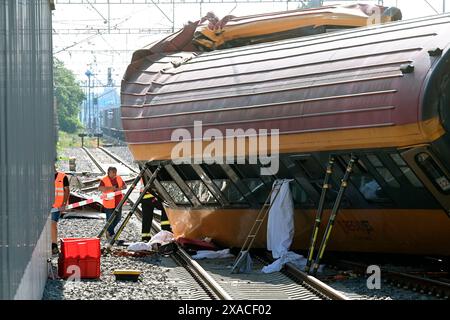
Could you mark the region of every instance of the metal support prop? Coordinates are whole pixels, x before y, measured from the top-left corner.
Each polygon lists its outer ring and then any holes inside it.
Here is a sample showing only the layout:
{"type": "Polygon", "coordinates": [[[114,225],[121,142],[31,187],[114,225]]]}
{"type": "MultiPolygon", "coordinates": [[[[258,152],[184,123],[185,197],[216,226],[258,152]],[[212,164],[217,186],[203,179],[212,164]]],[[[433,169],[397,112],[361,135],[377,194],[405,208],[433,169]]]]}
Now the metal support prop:
{"type": "Polygon", "coordinates": [[[313,258],[314,250],[320,226],[323,211],[327,192],[330,187],[329,181],[332,173],[332,169],[334,164],[334,157],[330,155],[329,158],[324,179],[323,185],[318,207],[311,237],[309,249],[305,271],[307,273],[309,273],[313,258]]]}
{"type": "Polygon", "coordinates": [[[348,180],[353,169],[353,166],[357,158],[352,154],[347,166],[344,176],[341,182],[341,185],[330,216],[327,227],[324,234],[323,238],[318,251],[318,254],[314,263],[312,274],[315,275],[319,267],[319,263],[322,258],[330,236],[335,220],[337,216],[343,195],[346,189],[348,184],[348,180]]]}
{"type": "Polygon", "coordinates": [[[122,208],[125,202],[126,202],[138,183],[145,173],[147,169],[148,169],[146,164],[139,174],[133,181],[129,189],[118,205],[116,207],[106,224],[100,232],[97,237],[97,238],[101,238],[112,223],[122,208]]]}
{"type": "Polygon", "coordinates": [[[151,176],[149,180],[140,194],[138,198],[120,226],[118,230],[114,236],[110,241],[108,247],[111,248],[117,240],[119,237],[121,233],[129,221],[141,202],[143,198],[152,185],[157,176],[158,172],[161,170],[162,164],[159,164],[159,165],[155,170],[151,176]]]}

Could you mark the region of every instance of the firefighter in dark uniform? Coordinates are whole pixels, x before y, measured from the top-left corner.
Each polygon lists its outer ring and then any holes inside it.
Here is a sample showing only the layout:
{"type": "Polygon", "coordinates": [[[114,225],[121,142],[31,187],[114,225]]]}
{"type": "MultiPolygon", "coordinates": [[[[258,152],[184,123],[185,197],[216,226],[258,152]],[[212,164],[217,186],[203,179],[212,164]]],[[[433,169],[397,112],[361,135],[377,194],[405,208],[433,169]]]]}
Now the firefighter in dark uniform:
{"type": "Polygon", "coordinates": [[[154,213],[155,208],[161,211],[161,226],[162,230],[172,231],[164,208],[164,207],[158,199],[148,191],[147,191],[142,200],[141,199],[142,213],[142,226],[141,241],[149,241],[151,238],[151,229],[154,213]]]}
{"type": "Polygon", "coordinates": [[[161,229],[164,230],[172,232],[171,226],[163,205],[158,201],[156,201],[156,208],[160,210],[161,210],[161,219],[160,223],[161,225],[161,229]]]}
{"type": "Polygon", "coordinates": [[[148,190],[141,201],[142,211],[142,227],[141,240],[144,241],[149,241],[151,238],[151,229],[154,212],[154,206],[153,202],[155,198],[148,190]]]}

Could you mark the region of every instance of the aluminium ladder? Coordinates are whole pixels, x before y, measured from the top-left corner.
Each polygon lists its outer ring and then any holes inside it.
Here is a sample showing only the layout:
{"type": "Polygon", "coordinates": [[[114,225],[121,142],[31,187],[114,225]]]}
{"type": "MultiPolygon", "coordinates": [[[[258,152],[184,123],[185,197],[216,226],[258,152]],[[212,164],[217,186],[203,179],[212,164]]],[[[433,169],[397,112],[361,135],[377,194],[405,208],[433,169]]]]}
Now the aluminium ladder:
{"type": "Polygon", "coordinates": [[[246,260],[248,258],[249,252],[265,218],[269,212],[279,193],[284,180],[276,180],[266,200],[258,214],[256,219],[234,263],[232,267],[231,273],[238,273],[242,265],[246,260]],[[271,197],[274,193],[275,191],[275,196],[271,202],[271,197]]]}
{"type": "MultiPolygon", "coordinates": [[[[326,248],[336,219],[339,211],[343,196],[348,185],[348,181],[353,170],[353,167],[358,158],[352,154],[351,154],[349,162],[347,164],[345,172],[343,177],[341,181],[340,187],[332,209],[330,215],[322,240],[318,249],[318,253],[312,267],[312,275],[315,275],[317,272],[322,258],[326,248]]],[[[307,267],[305,271],[309,273],[311,266],[312,259],[315,243],[315,239],[313,234],[312,241],[310,247],[310,251],[308,257],[307,267]]],[[[330,157],[324,182],[328,183],[328,179],[330,178],[333,162],[334,164],[334,158],[330,157]]],[[[315,225],[313,232],[317,237],[318,230],[321,223],[316,220],[315,225]]],[[[319,208],[316,219],[320,221],[321,212],[323,209],[323,203],[321,204],[322,208],[319,208]]],[[[329,186],[326,186],[322,193],[324,199],[325,193],[329,186]]]]}

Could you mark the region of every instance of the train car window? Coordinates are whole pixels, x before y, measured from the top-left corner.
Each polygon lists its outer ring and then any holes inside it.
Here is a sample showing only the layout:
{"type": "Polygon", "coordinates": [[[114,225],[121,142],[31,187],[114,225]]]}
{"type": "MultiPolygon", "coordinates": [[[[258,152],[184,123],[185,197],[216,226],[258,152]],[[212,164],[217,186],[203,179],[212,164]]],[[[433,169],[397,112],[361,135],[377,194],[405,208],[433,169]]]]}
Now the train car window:
{"type": "MultiPolygon", "coordinates": [[[[304,158],[295,160],[296,163],[302,168],[305,173],[307,178],[311,184],[316,190],[320,194],[322,189],[323,181],[325,174],[325,169],[320,167],[319,163],[314,159],[310,157],[306,157],[304,158]]],[[[332,188],[331,190],[332,192],[327,193],[327,201],[333,201],[335,195],[330,194],[332,193],[337,192],[336,185],[333,183],[331,183],[332,188]]]]}
{"type": "Polygon", "coordinates": [[[227,179],[228,177],[224,171],[220,166],[221,165],[213,164],[208,165],[202,164],[201,165],[201,166],[211,179],[227,179]]]}
{"type": "Polygon", "coordinates": [[[241,178],[242,182],[248,187],[250,191],[259,203],[264,203],[270,191],[271,185],[270,181],[264,181],[261,179],[262,177],[260,174],[260,166],[253,164],[236,164],[232,166],[241,178]]]}
{"type": "Polygon", "coordinates": [[[315,160],[310,157],[306,157],[301,159],[297,159],[296,161],[305,172],[307,174],[308,178],[314,181],[318,180],[322,181],[325,174],[325,170],[322,168],[320,166],[315,160]]]}
{"type": "Polygon", "coordinates": [[[446,194],[450,194],[450,180],[442,170],[439,166],[429,154],[423,152],[415,156],[416,161],[418,164],[438,190],[442,193],[446,194]]]}
{"type": "Polygon", "coordinates": [[[219,165],[215,164],[208,165],[202,164],[201,166],[214,183],[225,197],[230,203],[237,203],[242,204],[247,202],[245,198],[242,194],[228,177],[224,171],[219,165]]]}
{"type": "Polygon", "coordinates": [[[263,182],[267,184],[272,186],[275,180],[275,177],[273,176],[265,175],[261,175],[260,177],[263,182]]]}
{"type": "Polygon", "coordinates": [[[213,179],[214,184],[219,188],[221,192],[230,203],[246,203],[246,199],[245,198],[239,191],[233,183],[228,179],[213,179]]]}
{"type": "Polygon", "coordinates": [[[395,153],[391,154],[390,155],[390,156],[394,161],[403,173],[408,180],[414,187],[421,188],[423,187],[423,185],[406,163],[399,154],[393,154],[395,153]]]}
{"type": "MultiPolygon", "coordinates": [[[[158,175],[158,180],[161,181],[171,181],[172,179],[171,177],[167,172],[164,167],[162,167],[159,172],[158,175]]],[[[155,172],[157,166],[151,166],[150,168],[151,172],[155,172]]]]}
{"type": "Polygon", "coordinates": [[[367,158],[377,171],[380,175],[390,187],[397,188],[401,187],[400,186],[400,185],[389,170],[385,167],[379,158],[375,155],[367,155],[367,158]]]}
{"type": "MultiPolygon", "coordinates": [[[[366,200],[370,203],[390,203],[392,202],[387,196],[379,184],[373,176],[369,173],[367,169],[364,165],[361,160],[358,160],[353,167],[353,170],[350,176],[350,179],[353,184],[360,192],[366,200]]],[[[346,167],[350,158],[350,156],[345,155],[340,157],[340,162],[343,168],[347,168],[346,167]]]]}
{"type": "MultiPolygon", "coordinates": [[[[325,169],[328,163],[328,156],[324,156],[323,159],[316,159],[309,155],[305,155],[299,159],[295,159],[295,162],[301,167],[304,172],[306,177],[312,186],[317,192],[319,196],[322,191],[323,183],[325,175],[325,169]],[[320,165],[319,161],[323,161],[322,163],[323,167],[320,165]]],[[[334,202],[339,189],[339,185],[332,176],[330,183],[331,187],[326,194],[326,206],[332,206],[334,202]]],[[[344,195],[343,199],[343,203],[349,203],[344,195]]]]}
{"type": "Polygon", "coordinates": [[[406,162],[405,162],[399,154],[390,154],[391,157],[394,161],[399,167],[403,166],[407,166],[406,162]]]}
{"type": "Polygon", "coordinates": [[[208,204],[217,203],[217,201],[209,190],[203,182],[199,180],[189,180],[191,181],[186,181],[186,183],[200,202],[203,204],[208,204]]]}
{"type": "Polygon", "coordinates": [[[191,165],[185,164],[181,164],[179,165],[175,165],[173,166],[183,179],[184,180],[200,180],[200,178],[191,165]]]}
{"type": "Polygon", "coordinates": [[[176,183],[172,181],[160,181],[161,184],[171,197],[176,204],[183,205],[189,205],[190,203],[186,196],[184,194],[176,183]]]}
{"type": "Polygon", "coordinates": [[[231,166],[244,178],[259,178],[260,176],[261,171],[260,170],[260,166],[256,164],[235,164],[231,166]]]}
{"type": "Polygon", "coordinates": [[[313,201],[309,198],[307,194],[304,190],[296,181],[292,181],[290,184],[290,188],[292,195],[293,200],[295,204],[300,205],[303,207],[307,206],[308,207],[313,207],[314,205],[313,201]]]}
{"type": "Polygon", "coordinates": [[[262,179],[256,178],[245,178],[241,180],[243,181],[243,183],[248,187],[250,191],[259,203],[264,203],[266,200],[270,191],[270,187],[261,180],[262,179]]]}

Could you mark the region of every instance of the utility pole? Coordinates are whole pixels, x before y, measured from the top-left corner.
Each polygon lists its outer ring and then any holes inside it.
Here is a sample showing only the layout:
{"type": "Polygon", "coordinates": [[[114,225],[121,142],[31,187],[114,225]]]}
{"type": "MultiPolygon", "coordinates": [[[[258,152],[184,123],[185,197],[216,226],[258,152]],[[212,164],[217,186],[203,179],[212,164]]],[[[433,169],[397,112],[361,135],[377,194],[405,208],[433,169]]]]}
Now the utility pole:
{"type": "Polygon", "coordinates": [[[175,0],[172,0],[172,33],[174,32],[175,24],[175,0]]]}
{"type": "Polygon", "coordinates": [[[94,132],[97,132],[98,128],[98,121],[99,111],[98,100],[98,96],[95,96],[93,99],[93,111],[94,115],[93,120],[93,126],[94,132]]]}
{"type": "Polygon", "coordinates": [[[91,85],[91,80],[92,72],[89,70],[87,70],[85,74],[88,78],[88,108],[87,117],[88,115],[87,122],[87,126],[89,130],[92,126],[91,125],[91,89],[90,91],[91,85]]]}
{"type": "Polygon", "coordinates": [[[446,0],[443,0],[443,13],[447,12],[446,11],[446,0]]]}
{"type": "Polygon", "coordinates": [[[110,0],[107,1],[108,9],[108,31],[109,35],[111,31],[111,27],[110,23],[111,19],[110,14],[110,0]]]}
{"type": "Polygon", "coordinates": [[[84,124],[85,122],[85,115],[87,102],[86,81],[82,81],[83,87],[83,91],[85,98],[83,102],[82,109],[81,107],[80,114],[80,122],[84,124]]]}
{"type": "Polygon", "coordinates": [[[96,109],[95,102],[95,97],[94,99],[95,93],[95,80],[93,80],[92,83],[92,104],[91,109],[92,107],[91,116],[91,123],[90,125],[91,131],[95,130],[95,107],[96,109]]]}

